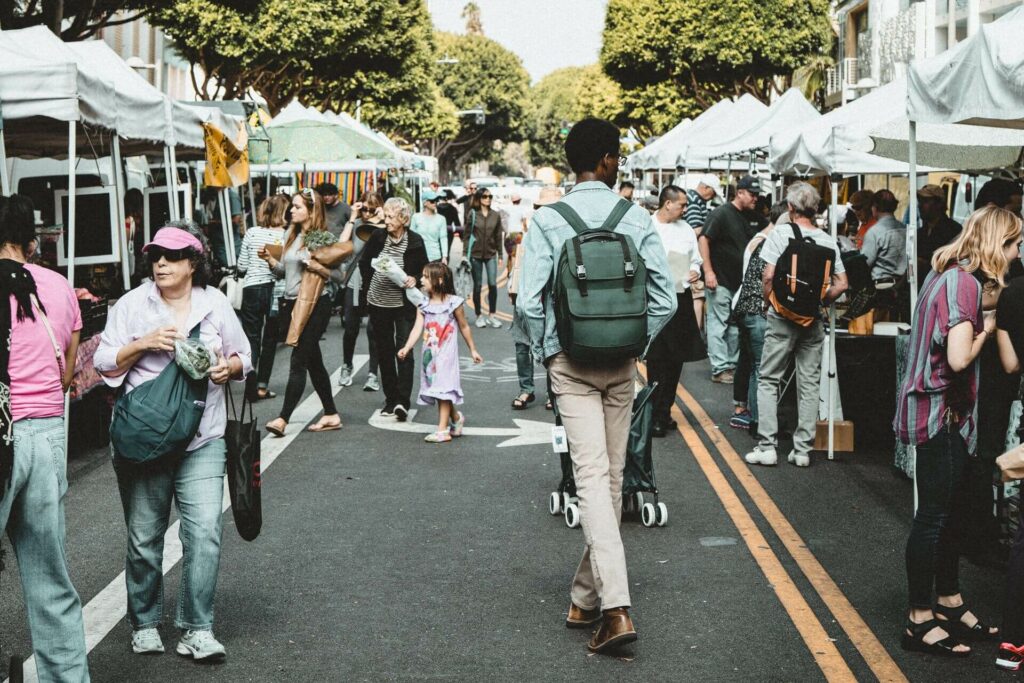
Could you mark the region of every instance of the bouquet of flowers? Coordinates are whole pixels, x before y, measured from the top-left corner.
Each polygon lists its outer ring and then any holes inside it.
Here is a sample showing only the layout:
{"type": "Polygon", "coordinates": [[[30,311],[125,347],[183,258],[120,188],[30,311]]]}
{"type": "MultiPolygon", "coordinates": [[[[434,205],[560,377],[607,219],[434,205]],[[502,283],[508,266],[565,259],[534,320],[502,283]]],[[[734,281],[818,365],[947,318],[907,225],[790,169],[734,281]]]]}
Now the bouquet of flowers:
{"type": "Polygon", "coordinates": [[[371,260],[371,265],[375,271],[384,275],[397,286],[404,289],[407,297],[414,305],[418,305],[426,297],[417,287],[406,288],[405,283],[409,276],[389,257],[385,255],[377,257],[371,260]]]}
{"type": "MultiPolygon", "coordinates": [[[[286,343],[290,346],[297,346],[300,336],[308,322],[314,308],[323,292],[327,280],[312,271],[306,270],[302,275],[298,295],[293,308],[286,343]]],[[[333,245],[338,240],[333,234],[325,230],[314,230],[303,235],[303,249],[308,252],[307,262],[316,260],[317,251],[333,245]]]]}

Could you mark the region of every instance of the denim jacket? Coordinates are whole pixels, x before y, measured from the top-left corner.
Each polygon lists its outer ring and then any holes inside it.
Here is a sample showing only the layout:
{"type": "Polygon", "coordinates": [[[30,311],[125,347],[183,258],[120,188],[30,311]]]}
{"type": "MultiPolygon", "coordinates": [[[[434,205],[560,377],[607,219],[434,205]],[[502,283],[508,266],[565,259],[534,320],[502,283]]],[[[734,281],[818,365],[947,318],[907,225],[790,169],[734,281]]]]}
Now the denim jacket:
{"type": "MultiPolygon", "coordinates": [[[[564,243],[575,235],[574,231],[556,211],[542,207],[534,213],[523,243],[524,254],[517,308],[528,326],[534,358],[545,361],[562,351],[556,330],[554,308],[550,305],[553,276],[564,243]]],[[[616,231],[630,236],[647,268],[648,320],[649,341],[656,336],[676,311],[677,301],[665,251],[649,214],[639,206],[633,206],[626,214],[616,231]]],[[[610,214],[620,197],[601,181],[590,181],[577,184],[562,200],[577,212],[590,228],[599,228],[610,214]]]]}

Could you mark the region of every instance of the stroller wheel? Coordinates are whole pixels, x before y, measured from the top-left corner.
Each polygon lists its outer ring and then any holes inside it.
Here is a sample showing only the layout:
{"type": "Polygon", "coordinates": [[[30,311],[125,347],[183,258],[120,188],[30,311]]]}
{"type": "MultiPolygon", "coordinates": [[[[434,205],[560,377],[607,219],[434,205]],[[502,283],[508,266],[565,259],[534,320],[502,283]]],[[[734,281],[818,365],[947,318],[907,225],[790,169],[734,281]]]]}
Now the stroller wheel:
{"type": "Polygon", "coordinates": [[[659,502],[656,507],[657,513],[657,518],[656,522],[657,526],[662,527],[666,525],[668,520],[668,511],[667,506],[663,503],[659,502]]]}
{"type": "Polygon", "coordinates": [[[551,493],[549,497],[549,511],[551,515],[559,515],[562,511],[562,494],[556,491],[551,493]]]}
{"type": "Polygon", "coordinates": [[[657,509],[652,503],[645,503],[641,509],[641,517],[644,527],[650,528],[656,525],[657,509]]]}
{"type": "Polygon", "coordinates": [[[570,496],[567,492],[563,491],[561,495],[561,510],[564,511],[569,504],[573,502],[577,502],[579,500],[570,496]]]}
{"type": "Polygon", "coordinates": [[[646,504],[655,504],[656,500],[655,495],[649,492],[638,491],[635,495],[635,505],[634,510],[642,513],[643,509],[646,504]]]}
{"type": "Polygon", "coordinates": [[[565,509],[564,516],[566,525],[570,528],[577,528],[580,524],[580,515],[578,506],[574,503],[569,503],[565,509]]]}

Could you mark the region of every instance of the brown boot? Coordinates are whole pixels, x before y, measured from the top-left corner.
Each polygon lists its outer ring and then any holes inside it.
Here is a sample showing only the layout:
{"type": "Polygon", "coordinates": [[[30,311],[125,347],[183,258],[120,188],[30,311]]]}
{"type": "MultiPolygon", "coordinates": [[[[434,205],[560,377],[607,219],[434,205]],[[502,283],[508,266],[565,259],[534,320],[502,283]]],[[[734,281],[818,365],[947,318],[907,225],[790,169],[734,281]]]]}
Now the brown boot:
{"type": "Polygon", "coordinates": [[[602,616],[600,609],[583,610],[571,602],[566,621],[567,628],[574,629],[581,629],[592,625],[601,620],[602,616]]]}
{"type": "Polygon", "coordinates": [[[588,645],[588,649],[595,653],[601,653],[612,650],[620,646],[633,642],[637,639],[637,633],[629,616],[627,608],[615,608],[604,611],[602,625],[595,634],[588,645]]]}

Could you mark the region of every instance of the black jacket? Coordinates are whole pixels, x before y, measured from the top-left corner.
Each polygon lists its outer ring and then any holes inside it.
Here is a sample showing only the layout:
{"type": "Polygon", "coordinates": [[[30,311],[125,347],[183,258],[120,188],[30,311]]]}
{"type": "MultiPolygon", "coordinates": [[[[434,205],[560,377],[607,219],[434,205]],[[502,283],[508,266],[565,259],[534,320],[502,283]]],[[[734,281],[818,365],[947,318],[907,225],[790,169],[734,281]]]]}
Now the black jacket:
{"type": "MultiPolygon", "coordinates": [[[[359,260],[359,264],[362,280],[361,284],[360,301],[365,304],[374,272],[371,263],[372,259],[378,257],[384,249],[388,235],[386,230],[381,229],[373,232],[363,249],[359,260]]],[[[429,262],[422,236],[407,228],[408,242],[406,250],[403,257],[405,273],[419,281],[424,267],[429,262]]],[[[413,305],[407,298],[404,303],[404,308],[407,313],[416,310],[413,305]]]]}

